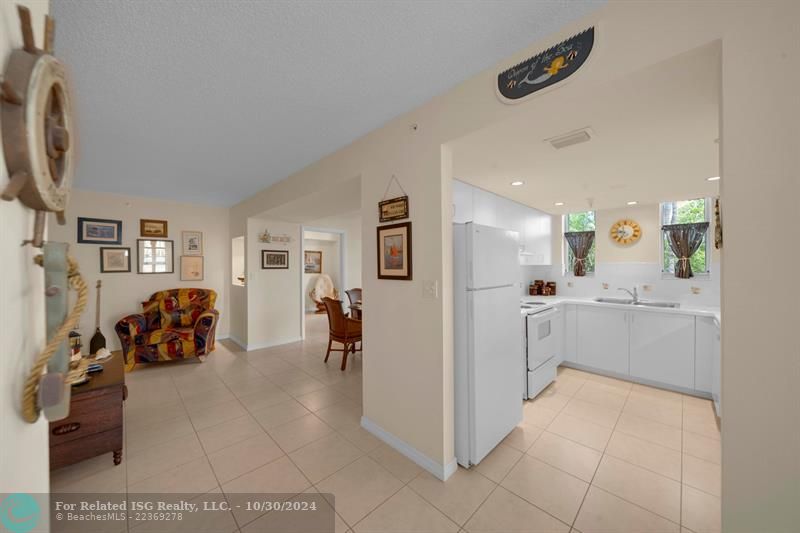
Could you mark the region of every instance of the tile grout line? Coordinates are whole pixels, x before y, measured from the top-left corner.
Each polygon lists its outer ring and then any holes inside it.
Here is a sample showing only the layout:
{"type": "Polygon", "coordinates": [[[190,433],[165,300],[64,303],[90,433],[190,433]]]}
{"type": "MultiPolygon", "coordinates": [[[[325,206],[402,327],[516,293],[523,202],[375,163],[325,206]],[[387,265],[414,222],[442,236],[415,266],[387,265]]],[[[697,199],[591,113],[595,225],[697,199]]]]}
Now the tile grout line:
{"type": "Polygon", "coordinates": [[[629,389],[619,413],[610,434],[597,465],[591,479],[588,484],[586,492],[585,492],[577,511],[570,525],[570,530],[574,529],[579,516],[589,491],[594,485],[594,480],[606,454],[609,442],[612,438],[625,407],[630,397],[630,393],[631,389],[629,389]]]}

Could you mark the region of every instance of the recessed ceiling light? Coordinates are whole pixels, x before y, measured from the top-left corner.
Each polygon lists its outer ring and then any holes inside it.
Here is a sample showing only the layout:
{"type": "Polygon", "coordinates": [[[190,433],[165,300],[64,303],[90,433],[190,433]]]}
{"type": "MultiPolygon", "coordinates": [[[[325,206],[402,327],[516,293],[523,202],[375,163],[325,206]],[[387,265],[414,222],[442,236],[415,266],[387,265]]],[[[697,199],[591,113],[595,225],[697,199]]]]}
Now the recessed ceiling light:
{"type": "Polygon", "coordinates": [[[638,204],[638,201],[629,201],[628,200],[627,205],[634,205],[638,204]]]}
{"type": "Polygon", "coordinates": [[[564,202],[555,202],[554,205],[557,206],[563,206],[565,205],[564,202]]]}
{"type": "Polygon", "coordinates": [[[721,179],[720,176],[715,176],[717,177],[711,177],[707,178],[707,181],[719,181],[721,179]]]}
{"type": "Polygon", "coordinates": [[[526,182],[518,180],[517,181],[513,181],[509,184],[512,186],[522,186],[526,182]]]}

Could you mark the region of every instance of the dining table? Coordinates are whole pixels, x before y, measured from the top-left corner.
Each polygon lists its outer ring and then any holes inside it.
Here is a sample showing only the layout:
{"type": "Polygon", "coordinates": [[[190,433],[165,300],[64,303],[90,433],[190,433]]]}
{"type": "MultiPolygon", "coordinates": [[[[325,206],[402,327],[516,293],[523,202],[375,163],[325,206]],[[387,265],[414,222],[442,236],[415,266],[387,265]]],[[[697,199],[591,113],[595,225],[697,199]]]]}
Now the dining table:
{"type": "Polygon", "coordinates": [[[351,318],[358,320],[362,320],[362,301],[357,301],[352,304],[348,307],[351,311],[351,318]]]}

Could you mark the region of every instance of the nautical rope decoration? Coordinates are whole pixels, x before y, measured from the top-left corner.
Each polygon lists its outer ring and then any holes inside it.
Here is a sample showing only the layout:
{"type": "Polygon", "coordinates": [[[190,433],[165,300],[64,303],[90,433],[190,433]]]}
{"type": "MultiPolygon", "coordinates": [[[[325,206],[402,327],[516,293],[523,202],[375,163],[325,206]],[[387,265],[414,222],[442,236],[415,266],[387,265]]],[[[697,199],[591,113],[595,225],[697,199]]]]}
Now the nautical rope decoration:
{"type": "MultiPolygon", "coordinates": [[[[36,422],[39,416],[39,408],[37,403],[39,386],[42,374],[48,362],[58,350],[62,343],[66,341],[70,331],[78,327],[80,317],[86,306],[88,299],[88,288],[78,269],[78,264],[73,258],[68,257],[68,270],[67,275],[70,288],[77,292],[77,300],[72,310],[36,360],[31,368],[24,385],[22,399],[22,414],[24,419],[30,423],[36,422]]],[[[33,261],[40,266],[44,265],[44,255],[37,255],[33,261]]]]}

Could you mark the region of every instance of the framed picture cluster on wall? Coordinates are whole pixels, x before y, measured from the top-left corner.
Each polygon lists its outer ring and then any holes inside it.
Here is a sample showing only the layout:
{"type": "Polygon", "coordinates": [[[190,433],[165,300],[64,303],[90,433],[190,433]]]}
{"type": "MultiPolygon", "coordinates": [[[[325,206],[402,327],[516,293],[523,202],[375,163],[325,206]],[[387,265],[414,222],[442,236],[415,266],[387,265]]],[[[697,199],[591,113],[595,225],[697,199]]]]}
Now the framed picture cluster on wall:
{"type": "MultiPolygon", "coordinates": [[[[174,274],[174,241],[168,239],[168,220],[139,219],[140,237],[137,241],[137,274],[174,274]]],[[[116,220],[82,217],[77,218],[77,242],[83,244],[122,245],[122,221],[116,220]]],[[[182,231],[180,269],[180,281],[200,281],[204,280],[203,233],[199,231],[182,231]]],[[[100,254],[100,273],[130,273],[132,269],[132,255],[130,247],[101,246],[99,250],[100,254]]]]}

